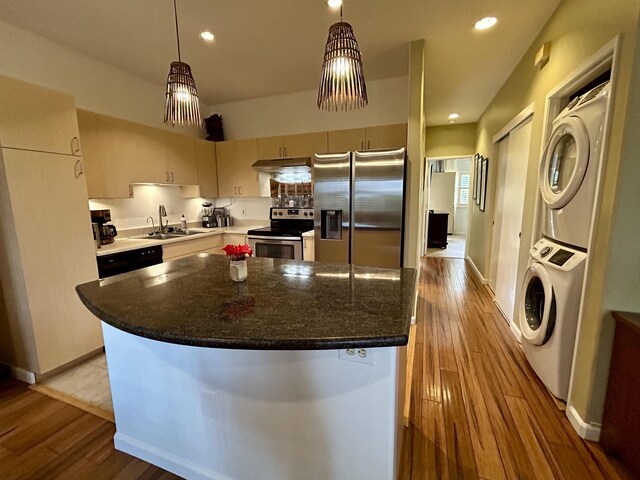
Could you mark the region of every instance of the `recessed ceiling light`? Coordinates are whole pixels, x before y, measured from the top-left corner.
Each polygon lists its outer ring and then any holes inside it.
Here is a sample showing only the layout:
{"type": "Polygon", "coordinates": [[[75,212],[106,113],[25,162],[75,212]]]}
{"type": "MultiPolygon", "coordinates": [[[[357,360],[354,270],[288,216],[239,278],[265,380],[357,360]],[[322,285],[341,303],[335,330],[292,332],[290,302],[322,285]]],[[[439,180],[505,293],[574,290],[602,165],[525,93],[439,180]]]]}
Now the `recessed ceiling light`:
{"type": "Polygon", "coordinates": [[[461,116],[457,113],[450,113],[448,117],[449,120],[453,120],[454,121],[456,120],[461,116]]]}
{"type": "Polygon", "coordinates": [[[206,42],[213,42],[215,38],[214,34],[209,31],[202,31],[199,36],[200,36],[200,38],[206,42]]]}
{"type": "Polygon", "coordinates": [[[483,18],[482,18],[475,22],[474,27],[477,30],[485,30],[490,28],[497,24],[497,18],[493,16],[488,16],[483,18]]]}
{"type": "Polygon", "coordinates": [[[327,3],[329,7],[333,8],[337,8],[342,6],[343,1],[341,0],[327,0],[327,3]]]}

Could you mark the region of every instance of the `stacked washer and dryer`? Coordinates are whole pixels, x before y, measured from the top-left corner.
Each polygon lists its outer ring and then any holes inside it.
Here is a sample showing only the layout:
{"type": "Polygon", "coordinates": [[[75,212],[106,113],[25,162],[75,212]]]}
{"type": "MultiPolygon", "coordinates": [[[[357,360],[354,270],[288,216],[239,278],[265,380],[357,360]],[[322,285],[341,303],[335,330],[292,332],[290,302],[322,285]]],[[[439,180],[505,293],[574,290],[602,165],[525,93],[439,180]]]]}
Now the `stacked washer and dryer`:
{"type": "Polygon", "coordinates": [[[553,122],[552,133],[547,143],[540,163],[539,188],[543,203],[541,232],[543,237],[530,249],[531,263],[525,274],[518,306],[522,336],[522,347],[528,361],[552,394],[563,400],[567,400],[587,256],[592,219],[598,188],[598,175],[602,161],[605,120],[609,105],[610,83],[605,82],[571,101],[553,122]]]}

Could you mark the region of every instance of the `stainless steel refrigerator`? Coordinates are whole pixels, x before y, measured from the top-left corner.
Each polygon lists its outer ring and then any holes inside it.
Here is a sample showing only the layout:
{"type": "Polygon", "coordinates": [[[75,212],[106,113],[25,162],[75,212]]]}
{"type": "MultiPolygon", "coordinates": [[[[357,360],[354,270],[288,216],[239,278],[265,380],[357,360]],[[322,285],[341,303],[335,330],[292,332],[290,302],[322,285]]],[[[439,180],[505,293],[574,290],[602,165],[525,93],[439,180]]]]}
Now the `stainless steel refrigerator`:
{"type": "Polygon", "coordinates": [[[400,149],[347,152],[338,154],[316,154],[314,160],[314,202],[315,260],[380,267],[402,267],[405,175],[405,148],[400,149]]]}

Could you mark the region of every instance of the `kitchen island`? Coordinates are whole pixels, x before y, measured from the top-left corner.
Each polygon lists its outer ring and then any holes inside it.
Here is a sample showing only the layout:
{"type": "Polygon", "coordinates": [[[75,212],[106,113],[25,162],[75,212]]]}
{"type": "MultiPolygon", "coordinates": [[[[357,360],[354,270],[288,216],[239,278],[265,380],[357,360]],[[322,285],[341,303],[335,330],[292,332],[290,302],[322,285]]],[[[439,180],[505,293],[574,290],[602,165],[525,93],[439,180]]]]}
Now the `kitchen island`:
{"type": "Polygon", "coordinates": [[[393,479],[396,475],[400,445],[405,372],[405,351],[414,301],[416,276],[414,269],[386,269],[259,258],[248,260],[248,281],[236,285],[229,280],[228,259],[216,255],[200,254],[107,279],[78,285],[77,291],[84,304],[102,321],[117,430],[115,447],[187,478],[220,479],[393,479]]]}

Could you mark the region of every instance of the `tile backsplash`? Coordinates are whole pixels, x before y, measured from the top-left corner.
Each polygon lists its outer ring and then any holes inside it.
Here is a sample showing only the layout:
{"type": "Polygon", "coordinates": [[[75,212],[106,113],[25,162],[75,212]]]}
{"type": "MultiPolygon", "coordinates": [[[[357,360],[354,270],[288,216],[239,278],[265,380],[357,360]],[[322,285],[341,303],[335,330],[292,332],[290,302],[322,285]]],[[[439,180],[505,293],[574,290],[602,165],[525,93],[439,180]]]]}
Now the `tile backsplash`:
{"type": "Polygon", "coordinates": [[[152,216],[157,225],[158,219],[158,204],[164,204],[167,212],[166,220],[172,225],[180,223],[180,217],[184,214],[188,222],[199,222],[202,212],[202,203],[207,200],[217,207],[227,207],[232,217],[239,220],[259,220],[268,221],[271,198],[220,198],[216,199],[188,198],[182,197],[180,187],[165,185],[133,185],[133,198],[113,199],[89,199],[89,209],[110,209],[112,222],[117,228],[123,230],[150,227],[151,223],[147,223],[147,217],[152,216]]]}
{"type": "Polygon", "coordinates": [[[241,198],[226,198],[217,198],[214,205],[219,208],[224,207],[228,209],[233,218],[242,220],[246,219],[263,220],[269,220],[269,210],[271,206],[271,197],[241,198]]]}

